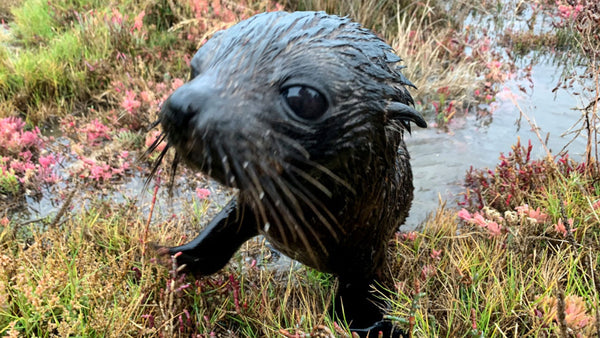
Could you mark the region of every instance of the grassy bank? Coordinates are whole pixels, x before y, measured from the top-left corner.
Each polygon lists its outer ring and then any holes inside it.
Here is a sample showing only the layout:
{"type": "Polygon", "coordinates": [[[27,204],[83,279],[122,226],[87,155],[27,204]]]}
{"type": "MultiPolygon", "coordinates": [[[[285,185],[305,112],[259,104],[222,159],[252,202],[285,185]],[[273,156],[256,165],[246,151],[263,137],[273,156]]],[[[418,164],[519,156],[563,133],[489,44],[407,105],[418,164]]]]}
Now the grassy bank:
{"type": "Polygon", "coordinates": [[[411,326],[417,336],[439,337],[474,336],[568,337],[572,336],[591,337],[598,335],[598,313],[600,246],[598,182],[585,168],[564,158],[529,159],[530,146],[517,144],[510,155],[503,158],[494,170],[474,170],[467,175],[468,188],[465,192],[465,208],[457,212],[448,210],[443,204],[434,216],[425,222],[422,233],[401,236],[396,243],[398,286],[398,297],[394,302],[397,317],[413,319],[411,326]]]}
{"type": "MultiPolygon", "coordinates": [[[[173,264],[170,269],[156,262],[149,243],[175,243],[185,240],[187,232],[203,214],[203,201],[198,199],[189,211],[146,229],[146,213],[141,213],[136,205],[100,200],[85,208],[69,208],[58,222],[51,219],[27,225],[4,223],[0,238],[2,248],[0,286],[2,331],[5,336],[188,336],[192,334],[232,336],[293,336],[302,332],[330,336],[344,336],[343,324],[332,324],[327,314],[335,283],[329,276],[294,265],[276,265],[278,258],[259,240],[248,242],[223,271],[198,280],[188,279],[173,264]]],[[[549,174],[538,181],[539,185],[513,207],[455,210],[444,205],[423,225],[422,232],[398,233],[391,246],[392,268],[397,281],[389,317],[418,337],[493,336],[572,336],[593,337],[597,330],[599,243],[599,187],[597,181],[576,170],[568,172],[575,164],[563,167],[552,159],[531,162],[517,170],[515,159],[507,159],[508,166],[518,172],[526,166],[545,169],[549,174]]],[[[470,188],[474,190],[501,187],[488,172],[480,172],[484,177],[470,188]]],[[[499,164],[496,173],[507,168],[499,164]]],[[[518,179],[526,180],[527,171],[518,179]]]]}
{"type": "MultiPolygon", "coordinates": [[[[156,134],[145,132],[164,99],[187,79],[187,63],[201,44],[214,33],[258,12],[281,9],[313,9],[348,15],[376,31],[394,47],[407,65],[404,73],[419,89],[412,91],[419,109],[445,133],[452,119],[469,115],[484,117],[494,113],[491,104],[502,83],[513,74],[515,65],[507,62],[494,46],[489,34],[463,24],[472,11],[492,15],[502,8],[500,1],[466,8],[463,3],[313,0],[283,1],[122,1],[117,4],[102,0],[9,0],[0,5],[0,99],[0,336],[171,337],[350,336],[344,323],[333,323],[328,314],[336,281],[329,276],[281,259],[259,238],[246,243],[226,268],[214,275],[195,280],[185,276],[173,262],[156,262],[152,243],[179,244],[196,233],[217,203],[200,188],[201,179],[184,170],[186,189],[197,193],[182,197],[179,212],[169,217],[152,215],[153,202],[127,197],[116,200],[110,194],[124,188],[134,175],[146,175],[156,154],[144,159],[141,154],[156,134]],[[15,216],[26,205],[49,195],[58,209],[40,219],[25,220],[15,216]]],[[[530,157],[531,145],[519,143],[503,152],[495,169],[473,169],[466,174],[462,205],[444,201],[418,232],[400,233],[392,240],[390,265],[396,279],[388,317],[416,337],[551,337],[592,337],[600,335],[600,184],[598,179],[597,122],[600,68],[594,5],[544,1],[521,1],[517,12],[528,10],[554,20],[554,32],[503,35],[497,43],[508,50],[547,52],[549,46],[558,46],[576,62],[563,77],[560,90],[569,90],[569,81],[586,80],[581,116],[572,137],[586,137],[589,146],[582,161],[576,163],[565,156],[530,157]]],[[[165,189],[169,169],[164,169],[148,187],[165,189]]]]}

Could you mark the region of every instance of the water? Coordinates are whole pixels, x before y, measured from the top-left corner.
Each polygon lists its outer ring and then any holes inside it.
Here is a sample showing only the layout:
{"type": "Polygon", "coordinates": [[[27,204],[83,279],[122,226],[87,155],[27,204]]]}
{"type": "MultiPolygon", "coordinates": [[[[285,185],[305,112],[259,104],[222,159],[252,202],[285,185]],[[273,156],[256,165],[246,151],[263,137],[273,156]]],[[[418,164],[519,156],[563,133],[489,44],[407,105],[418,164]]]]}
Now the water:
{"type": "MultiPolygon", "coordinates": [[[[421,129],[416,128],[406,141],[411,154],[415,188],[415,197],[410,216],[402,230],[415,229],[438,205],[439,195],[451,206],[456,206],[457,195],[461,190],[461,182],[470,166],[477,168],[495,168],[501,151],[507,154],[520,136],[522,145],[531,140],[533,147],[532,158],[541,158],[546,155],[546,151],[528,122],[523,118],[518,126],[520,111],[510,99],[511,95],[516,96],[516,100],[524,113],[537,124],[543,139],[549,132],[548,147],[553,154],[558,154],[572,138],[568,136],[560,136],[580,118],[581,113],[573,108],[582,105],[578,98],[563,90],[552,93],[561,73],[561,69],[555,65],[548,58],[533,66],[531,76],[533,88],[529,89],[529,81],[515,79],[505,82],[504,88],[496,98],[497,107],[491,117],[491,121],[478,120],[473,116],[458,117],[450,126],[451,135],[435,128],[421,129]],[[518,85],[528,88],[528,94],[521,93],[518,85]]],[[[579,136],[567,149],[571,158],[579,159],[585,150],[585,139],[579,136]]]]}

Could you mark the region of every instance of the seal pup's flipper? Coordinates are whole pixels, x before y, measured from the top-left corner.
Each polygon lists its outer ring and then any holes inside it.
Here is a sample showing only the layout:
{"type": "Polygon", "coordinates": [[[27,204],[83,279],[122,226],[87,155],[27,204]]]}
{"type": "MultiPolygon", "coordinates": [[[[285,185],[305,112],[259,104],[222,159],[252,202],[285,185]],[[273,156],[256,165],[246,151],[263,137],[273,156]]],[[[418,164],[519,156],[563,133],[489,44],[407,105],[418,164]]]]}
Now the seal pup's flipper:
{"type": "Polygon", "coordinates": [[[177,257],[177,262],[180,266],[186,264],[186,270],[197,276],[206,276],[215,273],[225,266],[241,245],[249,239],[258,235],[258,230],[256,225],[254,216],[246,210],[241,210],[237,202],[236,197],[228,203],[206,227],[200,233],[195,239],[183,245],[174,247],[161,247],[157,250],[159,254],[166,255],[164,254],[174,255],[180,252],[182,253],[177,257]]]}

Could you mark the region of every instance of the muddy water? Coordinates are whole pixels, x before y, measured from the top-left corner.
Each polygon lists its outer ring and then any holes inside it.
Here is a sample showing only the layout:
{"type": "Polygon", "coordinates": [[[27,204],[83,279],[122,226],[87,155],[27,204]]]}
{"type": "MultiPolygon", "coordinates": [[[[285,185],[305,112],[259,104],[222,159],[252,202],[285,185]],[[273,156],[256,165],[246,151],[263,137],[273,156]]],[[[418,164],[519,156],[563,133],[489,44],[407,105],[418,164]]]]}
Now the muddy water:
{"type": "MultiPolygon", "coordinates": [[[[432,128],[415,130],[407,139],[408,147],[412,157],[415,189],[415,198],[410,216],[402,230],[415,229],[438,204],[438,196],[447,201],[449,206],[456,206],[457,195],[461,190],[461,182],[470,166],[477,168],[494,167],[498,162],[500,152],[508,153],[519,136],[523,145],[531,140],[533,147],[533,158],[543,157],[546,153],[542,144],[529,124],[524,118],[517,124],[521,113],[510,98],[512,94],[522,111],[539,127],[539,131],[543,138],[549,133],[548,147],[553,154],[558,154],[571,139],[571,136],[560,136],[580,118],[581,113],[573,108],[582,105],[579,98],[563,90],[552,93],[561,73],[561,68],[551,64],[550,60],[544,60],[533,66],[531,77],[533,88],[529,88],[530,84],[525,80],[510,80],[503,85],[503,89],[495,100],[496,108],[489,119],[477,119],[473,116],[463,116],[455,119],[450,126],[451,134],[432,128]],[[527,88],[527,94],[520,91],[519,86],[527,88]]],[[[571,158],[579,159],[585,150],[585,139],[579,136],[567,149],[571,158]]]]}

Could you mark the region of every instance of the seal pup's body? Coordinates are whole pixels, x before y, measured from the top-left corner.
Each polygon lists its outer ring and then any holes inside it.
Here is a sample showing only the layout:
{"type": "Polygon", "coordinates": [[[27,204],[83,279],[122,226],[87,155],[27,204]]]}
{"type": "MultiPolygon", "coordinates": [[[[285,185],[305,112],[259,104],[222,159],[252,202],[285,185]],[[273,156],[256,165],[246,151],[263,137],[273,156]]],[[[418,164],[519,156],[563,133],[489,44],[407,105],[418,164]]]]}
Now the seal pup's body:
{"type": "Polygon", "coordinates": [[[405,86],[413,86],[400,72],[399,59],[388,45],[372,33],[347,19],[318,12],[271,12],[257,15],[217,34],[200,49],[191,61],[191,80],[174,92],[164,104],[159,120],[170,145],[175,148],[178,158],[227,186],[238,188],[239,193],[192,242],[182,246],[160,249],[162,254],[183,252],[177,260],[198,276],[211,274],[223,267],[243,242],[259,234],[264,235],[277,250],[313,268],[334,274],[340,279],[335,308],[358,331],[382,320],[381,309],[370,292],[373,285],[388,285],[391,278],[385,264],[388,242],[407,217],[413,195],[412,175],[403,135],[413,122],[422,127],[427,126],[420,114],[410,107],[413,101],[405,86]]]}

